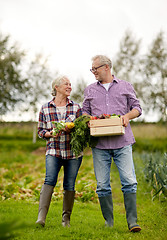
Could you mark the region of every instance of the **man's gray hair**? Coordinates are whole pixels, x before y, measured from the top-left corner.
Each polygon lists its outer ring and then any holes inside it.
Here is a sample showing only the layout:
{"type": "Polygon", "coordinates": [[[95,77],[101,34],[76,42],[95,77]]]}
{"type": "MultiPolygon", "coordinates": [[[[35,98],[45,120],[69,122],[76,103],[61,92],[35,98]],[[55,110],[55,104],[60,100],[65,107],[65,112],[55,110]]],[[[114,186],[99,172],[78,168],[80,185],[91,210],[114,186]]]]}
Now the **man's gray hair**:
{"type": "Polygon", "coordinates": [[[51,94],[54,96],[56,96],[56,91],[55,86],[60,86],[63,80],[67,78],[66,76],[62,75],[63,76],[58,76],[54,81],[53,79],[52,85],[52,89],[51,94]]]}
{"type": "Polygon", "coordinates": [[[92,61],[96,61],[94,60],[99,59],[101,64],[107,64],[110,68],[111,70],[112,66],[112,62],[111,61],[107,56],[103,55],[97,55],[93,57],[92,56],[92,61]]]}

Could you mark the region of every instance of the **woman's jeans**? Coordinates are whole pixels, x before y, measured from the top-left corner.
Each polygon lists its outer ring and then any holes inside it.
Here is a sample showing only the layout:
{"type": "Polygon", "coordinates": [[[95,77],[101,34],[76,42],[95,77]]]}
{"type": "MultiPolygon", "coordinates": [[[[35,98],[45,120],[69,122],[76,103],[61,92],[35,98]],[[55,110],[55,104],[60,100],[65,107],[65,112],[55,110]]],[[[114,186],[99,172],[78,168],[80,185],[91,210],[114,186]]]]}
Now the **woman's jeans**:
{"type": "Polygon", "coordinates": [[[93,157],[94,169],[97,182],[97,189],[96,191],[99,197],[107,196],[107,195],[111,194],[110,175],[110,171],[111,169],[112,157],[118,169],[122,187],[121,189],[123,193],[136,193],[137,187],[137,182],[134,167],[132,153],[132,147],[133,146],[129,145],[122,148],[116,149],[104,149],[92,148],[93,157]]]}
{"type": "Polygon", "coordinates": [[[55,156],[50,155],[46,155],[46,173],[44,185],[45,184],[53,186],[55,186],[56,185],[59,172],[62,166],[64,167],[64,173],[63,186],[64,190],[73,191],[75,190],[75,181],[82,161],[82,157],[80,157],[77,159],[67,159],[69,160],[58,158],[55,156]]]}

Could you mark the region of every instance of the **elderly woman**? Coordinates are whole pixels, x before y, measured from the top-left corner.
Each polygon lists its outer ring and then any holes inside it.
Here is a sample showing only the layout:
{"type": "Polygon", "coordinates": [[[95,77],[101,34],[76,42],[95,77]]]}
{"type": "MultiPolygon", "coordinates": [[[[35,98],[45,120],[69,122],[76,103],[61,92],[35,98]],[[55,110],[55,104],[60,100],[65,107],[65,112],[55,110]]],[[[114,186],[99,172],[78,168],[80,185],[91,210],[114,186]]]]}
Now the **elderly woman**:
{"type": "Polygon", "coordinates": [[[68,98],[72,90],[70,80],[65,76],[59,76],[52,84],[52,94],[54,97],[51,101],[43,105],[39,113],[38,132],[39,137],[44,139],[47,141],[46,152],[46,174],[44,183],[42,187],[40,195],[39,208],[38,219],[36,223],[44,226],[46,217],[49,207],[54,187],[56,186],[58,175],[62,165],[64,169],[64,175],[63,186],[64,190],[63,195],[63,202],[62,225],[65,226],[70,226],[70,215],[71,215],[74,202],[75,190],[75,182],[82,160],[82,155],[77,160],[71,149],[70,142],[70,131],[67,127],[62,131],[53,136],[53,121],[60,122],[73,122],[77,118],[82,115],[81,108],[78,104],[72,101],[68,98]]]}

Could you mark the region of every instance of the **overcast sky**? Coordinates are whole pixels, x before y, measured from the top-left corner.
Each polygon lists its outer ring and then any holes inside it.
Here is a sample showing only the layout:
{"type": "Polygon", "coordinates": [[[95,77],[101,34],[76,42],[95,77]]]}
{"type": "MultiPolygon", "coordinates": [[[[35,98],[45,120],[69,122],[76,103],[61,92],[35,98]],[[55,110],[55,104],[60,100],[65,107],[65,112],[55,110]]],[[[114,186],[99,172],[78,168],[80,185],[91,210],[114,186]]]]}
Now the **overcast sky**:
{"type": "Polygon", "coordinates": [[[13,42],[17,41],[20,45],[21,49],[26,49],[28,53],[31,57],[37,53],[42,52],[45,56],[49,56],[49,62],[51,69],[57,71],[61,74],[66,74],[70,78],[73,87],[78,78],[83,78],[88,84],[95,81],[94,77],[89,70],[91,67],[91,57],[97,54],[105,54],[111,58],[114,65],[114,56],[118,50],[120,41],[127,29],[131,30],[136,38],[142,40],[142,51],[146,50],[151,42],[161,30],[165,32],[165,38],[167,35],[167,0],[0,0],[0,32],[10,35],[13,42]]]}
{"type": "Polygon", "coordinates": [[[23,50],[24,48],[31,55],[41,52],[46,56],[49,56],[51,68],[59,73],[68,75],[74,84],[78,78],[83,77],[87,83],[93,82],[94,78],[89,70],[91,66],[91,57],[99,53],[108,55],[112,60],[114,65],[114,56],[119,48],[119,44],[126,30],[129,29],[133,32],[136,39],[142,39],[142,49],[145,50],[159,32],[161,30],[167,34],[167,16],[166,12],[167,6],[167,0],[91,0],[0,0],[0,31],[4,34],[10,34],[13,41],[17,41],[23,50]]]}

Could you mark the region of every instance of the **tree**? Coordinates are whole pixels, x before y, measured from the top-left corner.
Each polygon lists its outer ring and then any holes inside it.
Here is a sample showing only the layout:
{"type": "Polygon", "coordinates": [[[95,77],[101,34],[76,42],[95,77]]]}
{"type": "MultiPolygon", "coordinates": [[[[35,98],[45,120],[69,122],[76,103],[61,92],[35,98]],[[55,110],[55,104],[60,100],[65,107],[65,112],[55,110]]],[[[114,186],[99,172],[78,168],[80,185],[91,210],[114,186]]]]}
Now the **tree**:
{"type": "Polygon", "coordinates": [[[10,110],[13,110],[15,106],[18,102],[23,101],[24,92],[25,92],[28,86],[27,83],[27,79],[22,78],[21,69],[21,62],[24,56],[24,52],[18,49],[18,48],[15,44],[9,47],[9,43],[10,37],[8,36],[3,37],[0,33],[0,93],[1,91],[0,98],[0,114],[2,115],[6,113],[10,110]]]}
{"type": "Polygon", "coordinates": [[[142,90],[143,80],[142,76],[143,66],[143,58],[144,57],[139,54],[141,41],[140,40],[136,40],[131,31],[126,31],[120,43],[120,49],[119,51],[114,59],[114,64],[113,68],[114,72],[118,78],[128,81],[133,84],[135,90],[138,97],[142,102],[143,100],[142,98],[143,94],[142,90]]]}
{"type": "Polygon", "coordinates": [[[26,78],[28,79],[29,85],[29,89],[27,93],[28,95],[26,101],[27,108],[26,110],[30,112],[32,116],[32,120],[35,121],[37,120],[37,111],[38,113],[40,107],[46,100],[50,99],[51,87],[51,85],[53,78],[49,69],[47,65],[47,58],[44,57],[40,54],[36,54],[35,58],[31,62],[29,66],[27,71],[26,78]]]}
{"type": "Polygon", "coordinates": [[[26,101],[27,109],[26,109],[32,116],[32,120],[34,121],[33,132],[33,143],[37,142],[36,141],[36,127],[37,113],[38,113],[41,106],[46,100],[50,99],[51,87],[51,83],[53,79],[51,76],[51,74],[47,65],[47,58],[45,58],[40,54],[36,54],[35,59],[31,61],[27,73],[27,77],[29,84],[30,87],[28,91],[28,95],[26,101]]]}
{"type": "Polygon", "coordinates": [[[164,121],[167,121],[167,44],[164,39],[164,32],[160,32],[153,41],[149,50],[147,54],[146,53],[145,66],[145,89],[145,102],[148,106],[150,108],[159,113],[160,119],[164,121]],[[148,95],[149,92],[149,97],[148,95]]]}
{"type": "Polygon", "coordinates": [[[140,44],[140,40],[135,40],[135,38],[133,36],[131,31],[126,31],[124,36],[120,43],[120,49],[116,56],[114,60],[114,68],[113,66],[114,71],[119,78],[122,79],[126,80],[132,83],[135,81],[135,77],[136,73],[138,70],[139,54],[140,44]]]}
{"type": "Polygon", "coordinates": [[[81,105],[82,105],[82,104],[84,97],[84,89],[86,88],[87,84],[84,80],[84,78],[83,80],[82,78],[77,81],[76,89],[72,92],[71,97],[72,100],[75,101],[81,105]]]}

